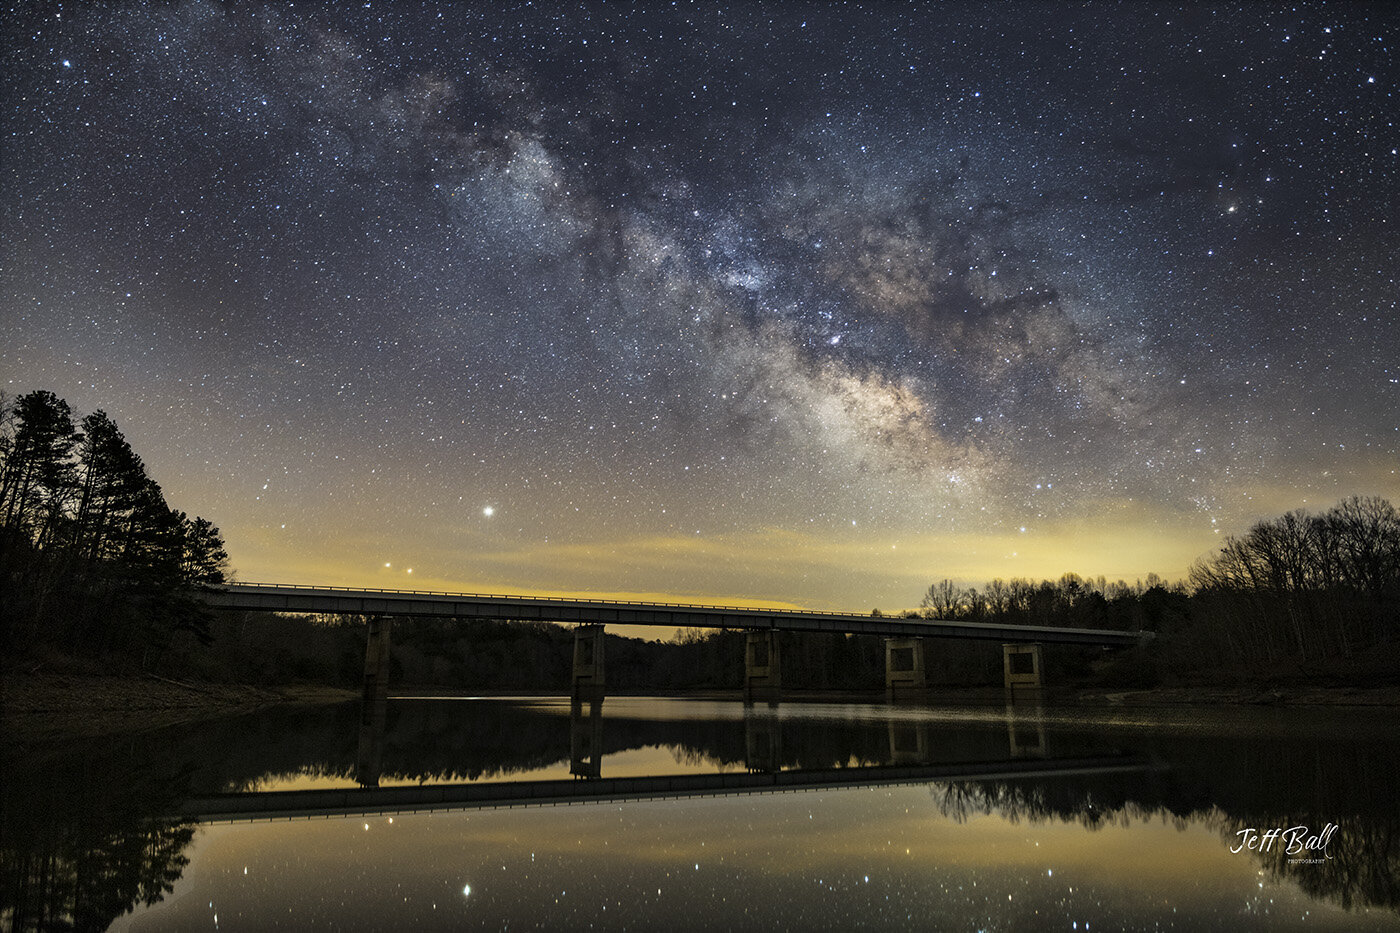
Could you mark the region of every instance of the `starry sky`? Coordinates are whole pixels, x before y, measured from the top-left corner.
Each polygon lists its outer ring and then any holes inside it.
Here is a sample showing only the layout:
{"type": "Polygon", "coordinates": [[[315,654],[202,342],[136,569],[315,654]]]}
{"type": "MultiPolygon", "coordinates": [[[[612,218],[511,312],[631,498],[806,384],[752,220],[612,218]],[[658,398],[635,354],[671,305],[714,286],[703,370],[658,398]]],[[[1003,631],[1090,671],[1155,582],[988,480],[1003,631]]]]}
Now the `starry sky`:
{"type": "Polygon", "coordinates": [[[0,169],[0,389],[13,396],[41,387],[116,420],[175,506],[218,524],[241,580],[515,592],[592,593],[855,609],[910,607],[937,578],[1184,575],[1189,564],[1258,519],[1365,493],[1400,500],[1400,326],[1396,277],[1400,11],[1390,5],[554,3],[373,3],[342,4],[17,4],[4,15],[0,169]]]}

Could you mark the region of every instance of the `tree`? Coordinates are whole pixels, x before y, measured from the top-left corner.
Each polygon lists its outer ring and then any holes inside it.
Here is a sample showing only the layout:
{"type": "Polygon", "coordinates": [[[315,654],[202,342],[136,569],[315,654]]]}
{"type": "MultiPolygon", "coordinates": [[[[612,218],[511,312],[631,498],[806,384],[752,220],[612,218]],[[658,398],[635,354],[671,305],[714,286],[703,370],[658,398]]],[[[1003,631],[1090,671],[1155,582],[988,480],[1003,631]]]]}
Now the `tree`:
{"type": "Polygon", "coordinates": [[[1387,594],[1397,595],[1400,590],[1400,515],[1392,504],[1383,498],[1353,496],[1341,502],[1320,519],[1329,547],[1329,556],[1334,555],[1337,565],[1336,576],[1353,588],[1376,596],[1387,594]]]}
{"type": "Polygon", "coordinates": [[[111,556],[118,545],[113,539],[117,530],[128,526],[139,499],[149,480],[140,457],[136,455],[116,426],[103,411],[99,410],[83,418],[83,437],[77,448],[79,491],[73,523],[72,546],[76,557],[93,560],[111,556]]]}
{"type": "Polygon", "coordinates": [[[180,575],[184,583],[195,586],[216,586],[223,583],[229,559],[218,528],[207,520],[197,516],[190,520],[182,511],[179,515],[183,543],[180,575]]]}
{"type": "Polygon", "coordinates": [[[40,548],[46,543],[73,488],[72,450],[78,437],[68,403],[46,390],[37,390],[19,398],[14,410],[14,432],[4,451],[5,459],[0,474],[0,520],[7,527],[26,533],[40,548]]]}
{"type": "Polygon", "coordinates": [[[958,606],[960,594],[959,589],[950,579],[945,578],[937,583],[930,585],[920,603],[922,609],[930,610],[933,618],[952,618],[958,606]]]}

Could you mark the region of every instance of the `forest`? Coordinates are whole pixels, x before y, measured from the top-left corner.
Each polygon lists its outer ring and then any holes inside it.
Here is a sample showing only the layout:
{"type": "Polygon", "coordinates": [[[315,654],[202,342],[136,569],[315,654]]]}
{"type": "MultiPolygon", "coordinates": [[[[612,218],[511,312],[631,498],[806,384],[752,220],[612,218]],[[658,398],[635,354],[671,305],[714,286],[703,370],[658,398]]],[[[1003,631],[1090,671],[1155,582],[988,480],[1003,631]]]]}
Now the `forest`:
{"type": "MultiPolygon", "coordinates": [[[[224,583],[229,562],[219,530],[211,521],[173,509],[113,421],[101,410],[79,417],[52,392],[34,391],[17,398],[0,398],[0,574],[5,593],[0,640],[7,663],[34,670],[60,663],[106,673],[144,672],[225,682],[357,684],[362,674],[366,620],[358,618],[211,613],[199,604],[199,589],[224,583]]],[[[1052,646],[1046,650],[1051,683],[1128,687],[1270,680],[1400,685],[1400,513],[1384,498],[1352,495],[1321,514],[1297,511],[1259,522],[1192,567],[1186,580],[1109,581],[1066,572],[1057,580],[995,579],[978,588],[943,578],[930,585],[910,617],[1151,632],[1154,638],[1130,652],[1052,646]]],[[[573,638],[566,627],[546,623],[398,620],[394,626],[391,679],[394,684],[452,689],[557,691],[568,685],[573,638]]],[[[666,642],[607,635],[608,686],[619,689],[737,688],[742,682],[744,637],[736,631],[682,630],[666,642]]],[[[875,690],[884,687],[884,645],[874,637],[783,633],[784,684],[799,689],[875,690]]],[[[1002,661],[996,644],[931,638],[926,657],[932,684],[1000,684],[1002,661]]]]}

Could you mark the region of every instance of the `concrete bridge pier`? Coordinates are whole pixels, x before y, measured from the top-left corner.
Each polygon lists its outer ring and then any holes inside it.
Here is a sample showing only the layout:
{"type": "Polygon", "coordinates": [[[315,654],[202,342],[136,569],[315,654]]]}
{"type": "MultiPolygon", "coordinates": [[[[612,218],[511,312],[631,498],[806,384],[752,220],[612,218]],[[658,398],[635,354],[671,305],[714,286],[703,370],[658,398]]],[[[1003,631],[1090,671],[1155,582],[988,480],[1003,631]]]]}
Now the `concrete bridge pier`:
{"type": "Polygon", "coordinates": [[[390,664],[391,624],[390,619],[371,615],[368,628],[365,669],[361,705],[361,715],[356,767],[356,780],[363,786],[377,786],[382,768],[382,757],[387,705],[387,688],[390,664]]]}
{"type": "Polygon", "coordinates": [[[587,624],[575,627],[572,681],[572,696],[581,699],[602,699],[605,688],[604,639],[604,624],[587,624]]]}
{"type": "Polygon", "coordinates": [[[1040,698],[1043,685],[1042,645],[1038,643],[1005,643],[1003,647],[1004,663],[1004,681],[1008,702],[1014,702],[1017,690],[1031,689],[1033,697],[1040,698]]]}
{"type": "Polygon", "coordinates": [[[926,670],[924,639],[917,637],[887,637],[885,641],[886,651],[886,688],[887,698],[891,703],[898,699],[928,699],[928,682],[926,670]]]}
{"type": "Polygon", "coordinates": [[[603,753],[602,734],[602,714],[603,698],[600,690],[596,696],[584,700],[576,694],[571,702],[570,727],[571,774],[580,779],[596,779],[601,777],[601,761],[603,753]],[[583,712],[586,701],[588,713],[583,712]]]}
{"type": "Polygon", "coordinates": [[[771,629],[747,632],[745,656],[744,703],[760,701],[778,702],[781,694],[781,663],[778,631],[771,629]]]}

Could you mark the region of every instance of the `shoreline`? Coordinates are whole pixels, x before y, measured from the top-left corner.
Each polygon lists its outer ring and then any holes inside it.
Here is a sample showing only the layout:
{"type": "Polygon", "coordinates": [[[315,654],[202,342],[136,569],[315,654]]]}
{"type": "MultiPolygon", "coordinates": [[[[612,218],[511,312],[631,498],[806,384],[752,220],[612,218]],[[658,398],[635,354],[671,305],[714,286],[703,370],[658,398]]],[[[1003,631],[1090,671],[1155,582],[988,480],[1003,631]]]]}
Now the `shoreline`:
{"type": "Polygon", "coordinates": [[[0,689],[0,723],[10,739],[42,740],[49,737],[77,737],[153,729],[251,712],[272,706],[316,705],[349,701],[358,697],[354,691],[322,685],[282,685],[273,687],[242,684],[190,683],[147,674],[128,677],[60,673],[9,675],[0,689]]]}
{"type": "MultiPolygon", "coordinates": [[[[182,682],[152,675],[125,676],[43,673],[11,675],[0,690],[0,719],[9,737],[31,740],[145,730],[246,713],[273,706],[323,705],[358,700],[358,691],[316,684],[259,685],[182,682]]],[[[1045,703],[1093,708],[1214,706],[1223,704],[1292,707],[1400,707],[1400,690],[1390,687],[1242,685],[1220,686],[1198,685],[1131,690],[1067,687],[1046,689],[1045,703]]],[[[1005,701],[1000,688],[935,688],[918,701],[935,704],[998,705],[1005,701]]],[[[436,696],[482,697],[567,696],[567,691],[461,691],[408,686],[391,692],[391,697],[436,696]]],[[[785,702],[885,702],[883,691],[835,692],[793,689],[782,693],[785,702]]],[[[607,694],[613,697],[661,696],[715,700],[738,700],[738,690],[649,691],[620,689],[607,694]]]]}

